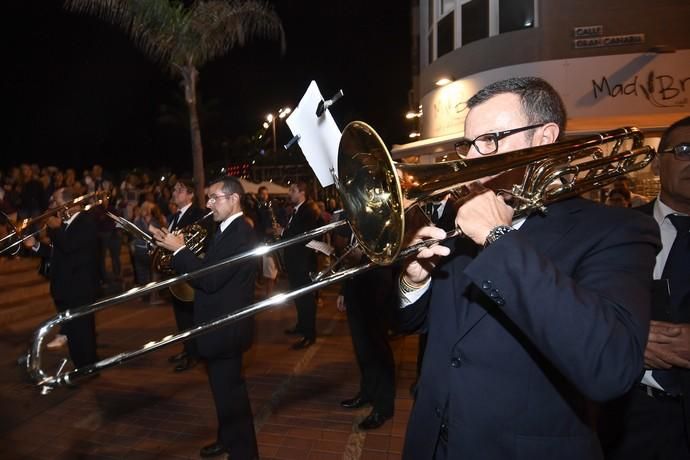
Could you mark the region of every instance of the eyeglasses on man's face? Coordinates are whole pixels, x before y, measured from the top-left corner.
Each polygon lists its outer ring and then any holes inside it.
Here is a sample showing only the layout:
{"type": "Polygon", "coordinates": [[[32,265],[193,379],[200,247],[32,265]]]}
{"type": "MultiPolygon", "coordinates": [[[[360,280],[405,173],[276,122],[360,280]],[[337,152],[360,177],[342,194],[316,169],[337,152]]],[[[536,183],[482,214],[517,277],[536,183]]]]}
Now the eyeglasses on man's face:
{"type": "Polygon", "coordinates": [[[209,196],[208,195],[207,203],[210,204],[214,204],[218,201],[224,198],[228,198],[233,194],[214,194],[209,196]]]}
{"type": "Polygon", "coordinates": [[[461,158],[466,158],[470,150],[473,146],[478,153],[482,155],[490,155],[498,151],[498,144],[500,140],[511,135],[537,128],[543,126],[545,123],[541,123],[513,129],[491,133],[482,134],[473,140],[466,139],[456,142],[455,147],[456,154],[461,158]]]}
{"type": "Polygon", "coordinates": [[[663,154],[672,153],[675,159],[681,161],[690,161],[690,143],[681,143],[672,147],[659,151],[659,154],[663,154]]]}

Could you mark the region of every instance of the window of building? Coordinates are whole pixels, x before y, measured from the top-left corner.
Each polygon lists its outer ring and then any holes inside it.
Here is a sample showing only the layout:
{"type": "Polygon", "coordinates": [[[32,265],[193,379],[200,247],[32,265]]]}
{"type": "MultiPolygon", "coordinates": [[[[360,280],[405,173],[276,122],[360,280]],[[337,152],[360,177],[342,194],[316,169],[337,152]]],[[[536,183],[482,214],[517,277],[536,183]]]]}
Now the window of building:
{"type": "Polygon", "coordinates": [[[499,0],[499,33],[504,33],[534,27],[534,0],[499,0]]]}
{"type": "Polygon", "coordinates": [[[442,56],[454,50],[454,41],[455,29],[454,25],[455,21],[454,12],[448,14],[438,22],[437,31],[437,58],[442,56]]]}
{"type": "Polygon", "coordinates": [[[440,16],[442,16],[453,10],[455,6],[455,0],[439,0],[440,8],[440,16]]]}
{"type": "Polygon", "coordinates": [[[461,15],[462,29],[462,44],[463,46],[469,43],[485,38],[489,36],[489,0],[472,0],[462,5],[461,15]]]}

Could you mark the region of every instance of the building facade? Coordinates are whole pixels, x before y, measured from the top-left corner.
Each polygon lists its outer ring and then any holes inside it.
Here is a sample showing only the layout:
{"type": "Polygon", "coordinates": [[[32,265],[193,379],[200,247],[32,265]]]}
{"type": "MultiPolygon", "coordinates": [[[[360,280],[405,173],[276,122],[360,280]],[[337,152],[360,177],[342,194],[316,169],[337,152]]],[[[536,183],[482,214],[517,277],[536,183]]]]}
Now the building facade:
{"type": "Polygon", "coordinates": [[[567,136],[586,134],[627,126],[636,126],[643,130],[650,144],[656,145],[660,132],[674,121],[690,114],[690,3],[686,0],[604,0],[418,0],[413,2],[413,25],[415,64],[411,99],[419,111],[410,117],[418,136],[415,141],[390,149],[394,159],[425,163],[443,161],[451,156],[454,142],[462,136],[467,100],[480,89],[495,81],[516,76],[539,76],[550,82],[563,97],[568,113],[567,136]],[[443,78],[450,82],[443,86],[435,84],[443,78]]]}

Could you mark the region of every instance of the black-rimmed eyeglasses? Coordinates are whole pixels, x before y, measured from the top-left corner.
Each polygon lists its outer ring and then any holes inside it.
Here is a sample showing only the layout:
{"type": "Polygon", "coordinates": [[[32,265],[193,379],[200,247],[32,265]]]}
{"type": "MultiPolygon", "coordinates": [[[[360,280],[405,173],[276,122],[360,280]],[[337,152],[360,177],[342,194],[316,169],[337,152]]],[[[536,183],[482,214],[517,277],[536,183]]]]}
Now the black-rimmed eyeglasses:
{"type": "Polygon", "coordinates": [[[227,198],[231,196],[233,194],[216,194],[208,197],[207,202],[209,204],[213,204],[215,203],[222,198],[227,198]]]}
{"type": "Polygon", "coordinates": [[[523,132],[543,126],[546,123],[541,123],[513,129],[491,133],[482,134],[473,140],[465,139],[459,141],[455,143],[455,153],[461,158],[465,158],[468,154],[473,145],[477,152],[482,155],[489,155],[497,152],[499,141],[504,138],[520,132],[523,132]]]}
{"type": "Polygon", "coordinates": [[[661,154],[672,153],[675,159],[681,161],[690,161],[690,143],[682,143],[658,152],[661,154]]]}

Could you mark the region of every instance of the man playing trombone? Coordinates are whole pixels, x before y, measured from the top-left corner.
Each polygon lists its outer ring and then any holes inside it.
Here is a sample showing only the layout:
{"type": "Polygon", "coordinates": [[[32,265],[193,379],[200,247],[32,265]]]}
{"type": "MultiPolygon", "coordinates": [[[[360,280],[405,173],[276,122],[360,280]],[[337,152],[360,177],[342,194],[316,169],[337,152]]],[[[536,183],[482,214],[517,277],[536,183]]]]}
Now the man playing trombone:
{"type": "MultiPolygon", "coordinates": [[[[472,186],[475,195],[459,207],[455,223],[480,252],[474,257],[457,250],[446,260],[450,248],[438,244],[422,250],[404,265],[400,283],[402,299],[401,326],[409,330],[428,330],[428,341],[414,406],[408,424],[403,457],[410,459],[481,458],[490,459],[519,458],[601,459],[602,452],[588,418],[589,401],[602,401],[618,397],[634,385],[640,374],[649,324],[649,288],[659,237],[653,221],[629,210],[608,208],[576,197],[549,205],[546,212],[515,220],[506,198],[484,187],[507,189],[521,181],[521,172],[517,179],[505,174],[472,186]]],[[[490,84],[469,100],[464,139],[455,146],[462,157],[471,158],[555,143],[564,131],[565,115],[560,97],[548,83],[537,78],[515,78],[490,84]]],[[[445,231],[435,227],[424,227],[416,234],[416,240],[445,237],[445,231]]]]}
{"type": "MultiPolygon", "coordinates": [[[[243,352],[248,350],[253,339],[254,317],[247,317],[221,329],[199,336],[197,342],[199,354],[206,359],[210,384],[216,406],[218,429],[216,441],[200,450],[200,457],[208,457],[230,452],[233,459],[248,460],[258,458],[258,451],[250,403],[245,383],[241,373],[243,352]]],[[[183,273],[195,271],[251,249],[255,246],[254,231],[242,216],[241,201],[244,191],[239,181],[233,177],[224,177],[209,185],[207,205],[213,213],[213,220],[220,224],[203,259],[196,256],[185,244],[183,235],[170,232],[164,229],[153,233],[158,245],[173,252],[172,265],[176,272],[183,273]]],[[[216,319],[253,303],[257,267],[255,261],[246,261],[189,281],[195,290],[194,313],[194,324],[198,325],[216,319]]]]}
{"type": "MultiPolygon", "coordinates": [[[[96,222],[89,212],[81,211],[85,203],[69,206],[75,197],[71,188],[60,188],[53,193],[50,207],[62,209],[46,219],[47,233],[50,240],[50,245],[40,243],[33,235],[24,240],[24,245],[34,251],[40,256],[50,258],[50,291],[58,313],[70,309],[93,303],[98,298],[100,287],[100,250],[96,222]]],[[[66,339],[70,356],[76,368],[97,362],[95,324],[94,315],[90,314],[65,323],[60,330],[66,339]]]]}

